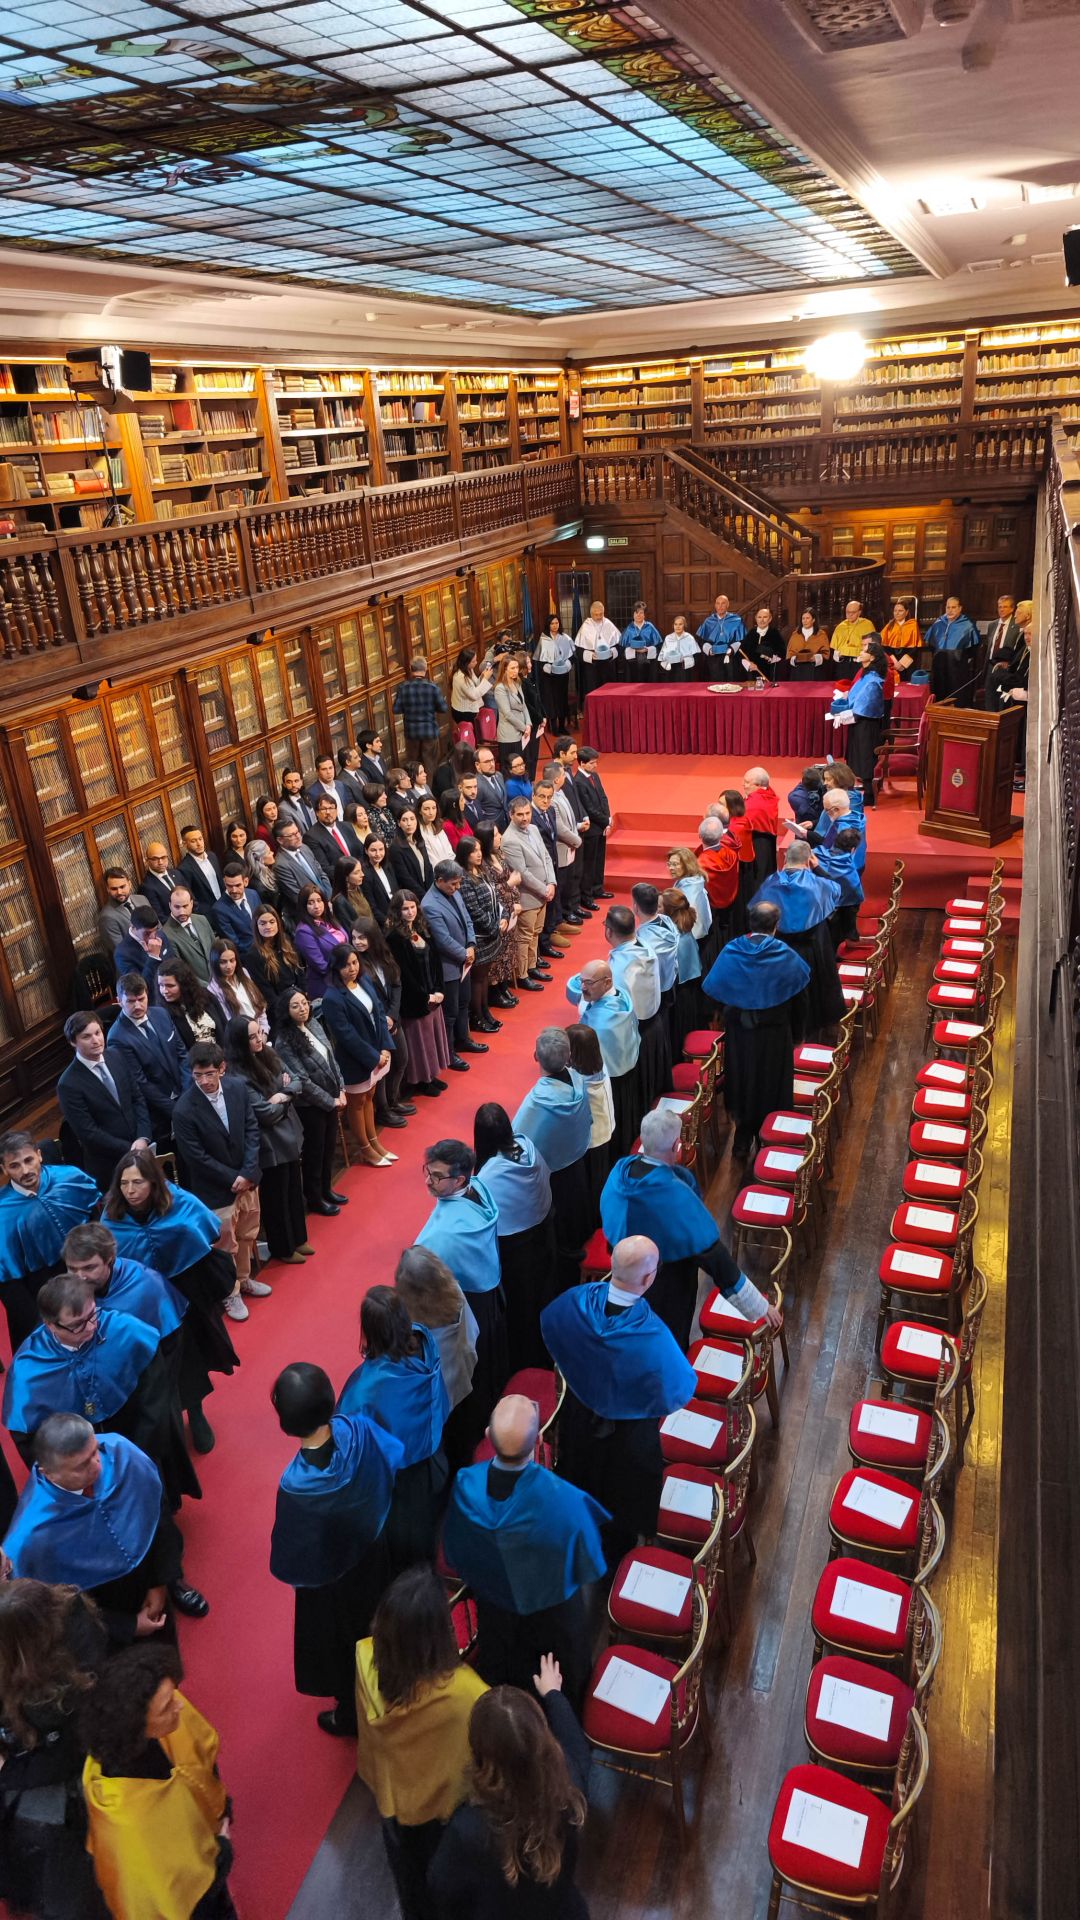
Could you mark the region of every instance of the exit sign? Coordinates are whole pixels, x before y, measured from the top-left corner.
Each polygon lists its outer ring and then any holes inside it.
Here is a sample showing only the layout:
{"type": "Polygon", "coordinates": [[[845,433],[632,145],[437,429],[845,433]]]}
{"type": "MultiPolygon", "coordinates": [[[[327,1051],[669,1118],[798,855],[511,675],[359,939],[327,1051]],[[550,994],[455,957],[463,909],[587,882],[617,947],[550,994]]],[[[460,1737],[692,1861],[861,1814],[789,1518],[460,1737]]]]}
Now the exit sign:
{"type": "Polygon", "coordinates": [[[629,545],[629,536],[609,536],[606,543],[608,548],[625,547],[629,545]]]}

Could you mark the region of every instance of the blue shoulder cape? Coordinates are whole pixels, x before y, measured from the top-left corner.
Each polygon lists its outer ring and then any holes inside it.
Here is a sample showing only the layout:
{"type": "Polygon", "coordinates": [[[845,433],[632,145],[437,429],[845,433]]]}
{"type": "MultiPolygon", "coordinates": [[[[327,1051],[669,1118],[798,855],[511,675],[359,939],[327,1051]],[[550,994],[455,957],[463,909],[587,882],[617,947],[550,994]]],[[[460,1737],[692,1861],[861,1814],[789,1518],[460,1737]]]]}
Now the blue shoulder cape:
{"type": "Polygon", "coordinates": [[[550,1175],[545,1161],[531,1140],[522,1135],[515,1142],[521,1149],[521,1159],[514,1160],[499,1152],[488,1159],[480,1170],[480,1181],[497,1206],[499,1238],[504,1238],[543,1223],[551,1207],[550,1175]]]}
{"type": "Polygon", "coordinates": [[[75,1412],[95,1425],[109,1419],[126,1404],[159,1346],[159,1336],[142,1321],[127,1313],[102,1309],[99,1314],[97,1334],[83,1347],[76,1349],[66,1347],[42,1324],[20,1346],[13,1358],[4,1391],[3,1420],[9,1430],[32,1434],[50,1413],[75,1412]]]}
{"type": "Polygon", "coordinates": [[[794,871],[782,871],[769,876],[749,903],[751,907],[768,902],[780,907],[780,931],[785,934],[811,931],[834,911],[839,901],[839,889],[836,883],[824,878],[808,867],[794,871]]]}
{"type": "Polygon", "coordinates": [[[35,1195],[25,1195],[9,1185],[0,1190],[0,1282],[17,1278],[41,1268],[54,1266],[60,1261],[65,1237],[74,1226],[83,1224],[90,1218],[102,1197],[96,1184],[86,1173],[76,1167],[45,1164],[42,1169],[39,1188],[35,1195]]]}
{"type": "Polygon", "coordinates": [[[591,1496],[534,1462],[519,1473],[517,1486],[506,1500],[493,1499],[487,1492],[488,1462],[459,1470],[454,1482],[444,1524],[443,1547],[446,1561],[480,1599],[516,1614],[529,1614],[560,1604],[603,1573],[606,1565],[599,1528],[610,1516],[591,1496]]]}
{"type": "Polygon", "coordinates": [[[135,1260],[118,1256],[114,1262],[108,1286],[104,1294],[99,1295],[99,1305],[131,1315],[143,1321],[165,1339],[181,1324],[189,1303],[176,1287],[158,1271],[135,1260]]]}
{"type": "Polygon", "coordinates": [[[602,1191],[600,1205],[602,1226],[610,1246],[631,1235],[645,1235],[658,1245],[662,1262],[683,1260],[712,1247],[720,1235],[717,1223],[702,1201],[694,1174],[688,1168],[651,1165],[635,1155],[616,1161],[602,1191]]]}
{"type": "Polygon", "coordinates": [[[739,936],[725,945],[702,984],[705,994],[720,1003],[752,1011],[773,1007],[795,997],[806,985],[810,977],[810,966],[783,941],[773,936],[739,936]]]}
{"type": "Polygon", "coordinates": [[[450,1269],[464,1294],[492,1291],[501,1281],[501,1267],[498,1243],[498,1209],[488,1193],[480,1176],[474,1176],[469,1186],[479,1197],[474,1201],[464,1192],[437,1200],[427,1220],[416,1237],[415,1244],[426,1246],[441,1258],[450,1269]]]}
{"type": "Polygon", "coordinates": [[[404,1468],[430,1458],[438,1449],[450,1407],[436,1343],[430,1331],[422,1326],[413,1326],[422,1339],[423,1353],[398,1362],[382,1357],[365,1359],[346,1381],[336,1408],[339,1415],[365,1415],[383,1426],[401,1442],[404,1450],[400,1465],[404,1468]]]}
{"type": "Polygon", "coordinates": [[[610,1317],[604,1314],[609,1291],[606,1279],[569,1289],[551,1302],[541,1315],[541,1330],[546,1346],[575,1396],[587,1407],[605,1420],[659,1418],[687,1404],[696,1391],[696,1375],[669,1330],[642,1298],[624,1312],[610,1317]]]}
{"type": "Polygon", "coordinates": [[[91,1497],[56,1487],[34,1466],[21,1496],[4,1544],[17,1576],[35,1578],[51,1584],[69,1584],[85,1591],[132,1572],[147,1555],[161,1517],[162,1487],[157,1468],[138,1447],[119,1435],[104,1435],[99,1441],[102,1471],[91,1497]]]}
{"type": "Polygon", "coordinates": [[[390,1509],[395,1473],[402,1462],[404,1450],[400,1441],[363,1415],[334,1416],[330,1423],[335,1445],[329,1465],[324,1470],[311,1464],[300,1449],[280,1479],[270,1554],[270,1574],[296,1589],[330,1585],[352,1569],[381,1533],[390,1509]]]}
{"type": "Polygon", "coordinates": [[[562,1171],[590,1150],[592,1123],[588,1090],[582,1077],[574,1068],[568,1068],[568,1080],[543,1074],[526,1095],[513,1118],[513,1130],[530,1138],[552,1173],[562,1171]]]}
{"type": "Polygon", "coordinates": [[[842,905],[858,905],[864,900],[864,893],[856,861],[856,852],[823,847],[818,849],[817,856],[820,870],[840,886],[842,905]]]}
{"type": "Polygon", "coordinates": [[[216,1215],[191,1192],[168,1183],[172,1206],[164,1216],[150,1215],[144,1223],[129,1215],[105,1221],[117,1243],[118,1250],[126,1257],[155,1268],[169,1279],[196,1264],[218,1241],[221,1229],[216,1215]]]}

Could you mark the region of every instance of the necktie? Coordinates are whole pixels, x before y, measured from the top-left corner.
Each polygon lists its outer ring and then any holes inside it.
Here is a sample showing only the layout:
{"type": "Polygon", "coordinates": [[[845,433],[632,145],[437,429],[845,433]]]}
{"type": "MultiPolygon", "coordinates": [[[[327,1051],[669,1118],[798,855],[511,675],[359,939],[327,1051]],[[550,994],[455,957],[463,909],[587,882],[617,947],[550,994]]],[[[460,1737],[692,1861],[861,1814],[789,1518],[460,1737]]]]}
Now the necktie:
{"type": "Polygon", "coordinates": [[[238,904],[240,905],[242,911],[249,921],[251,920],[251,911],[250,906],[246,899],[246,896],[242,896],[238,904]]]}
{"type": "Polygon", "coordinates": [[[331,831],[336,842],[343,854],[348,855],[348,848],[340,831],[337,827],[332,827],[331,831]]]}
{"type": "Polygon", "coordinates": [[[298,851],[294,856],[303,871],[311,882],[317,884],[316,877],[312,867],[303,853],[298,851]]]}
{"type": "Polygon", "coordinates": [[[97,1064],[96,1071],[99,1078],[115,1102],[120,1105],[119,1096],[114,1078],[103,1060],[97,1064]]]}

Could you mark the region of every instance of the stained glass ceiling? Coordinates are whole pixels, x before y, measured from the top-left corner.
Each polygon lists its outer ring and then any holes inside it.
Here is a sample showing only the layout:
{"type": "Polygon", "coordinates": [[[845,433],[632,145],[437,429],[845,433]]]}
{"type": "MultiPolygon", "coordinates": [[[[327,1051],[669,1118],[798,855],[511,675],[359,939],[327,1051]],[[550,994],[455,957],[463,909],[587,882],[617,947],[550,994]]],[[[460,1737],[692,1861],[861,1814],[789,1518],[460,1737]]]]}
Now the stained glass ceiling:
{"type": "Polygon", "coordinates": [[[34,0],[0,8],[0,245],[469,304],[538,317],[918,273],[920,265],[834,181],[637,7],[582,4],[582,0],[344,0],[194,0],[158,7],[141,0],[34,0]]]}

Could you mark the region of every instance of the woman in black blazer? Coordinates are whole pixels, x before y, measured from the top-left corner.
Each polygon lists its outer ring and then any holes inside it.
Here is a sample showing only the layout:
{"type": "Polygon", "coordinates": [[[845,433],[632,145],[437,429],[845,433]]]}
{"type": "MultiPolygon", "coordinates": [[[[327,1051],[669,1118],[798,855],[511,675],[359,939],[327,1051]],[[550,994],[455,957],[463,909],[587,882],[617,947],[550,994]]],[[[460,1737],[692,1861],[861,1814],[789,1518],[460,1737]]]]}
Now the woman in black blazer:
{"type": "Polygon", "coordinates": [[[417,1109],[402,1091],[408,1076],[409,1058],[406,1038],[402,1028],[401,1013],[402,988],[400,971],[390,952],[383,934],[372,919],[365,915],[357,917],[350,929],[350,943],[360,957],[362,983],[379,995],[394,1049],[389,1075],[376,1088],[375,1107],[378,1126],[400,1127],[417,1109]]]}
{"type": "Polygon", "coordinates": [[[385,922],[392,896],[396,888],[395,877],[387,855],[387,842],[380,833],[371,833],[364,844],[365,859],[362,891],[374,919],[381,930],[385,922]]]}
{"type": "Polygon", "coordinates": [[[393,1055],[393,1043],[387,1028],[382,1002],[372,987],[361,980],[360,957],[350,944],[335,948],[328,961],[329,982],[321,1004],[321,1019],[332,1041],[343,1077],[347,1112],[364,1163],[375,1166],[391,1166],[398,1156],[388,1153],[378,1138],[374,1108],[375,1085],[388,1074],[393,1055]]]}
{"type": "Polygon", "coordinates": [[[420,836],[417,815],[413,807],[409,806],[400,814],[397,831],[389,849],[389,862],[392,868],[397,888],[411,890],[421,899],[433,883],[432,869],[427,850],[420,836]]]}
{"type": "Polygon", "coordinates": [[[386,945],[400,975],[400,1022],[409,1057],[407,1091],[414,1090],[433,1097],[446,1090],[447,1082],[439,1076],[451,1058],[445,1022],[442,1016],[443,984],[438,958],[418,900],[410,889],[396,893],[386,927],[386,945]]]}
{"type": "Polygon", "coordinates": [[[349,1197],[333,1190],[333,1170],[339,1111],[345,1107],[344,1081],[329,1034],[311,1012],[309,1000],[302,989],[294,987],[282,992],[273,1005],[273,1040],[276,1053],[300,1087],[294,1101],[303,1127],[301,1169],[307,1213],[336,1215],[349,1197]]]}

